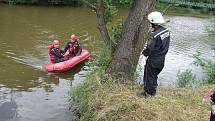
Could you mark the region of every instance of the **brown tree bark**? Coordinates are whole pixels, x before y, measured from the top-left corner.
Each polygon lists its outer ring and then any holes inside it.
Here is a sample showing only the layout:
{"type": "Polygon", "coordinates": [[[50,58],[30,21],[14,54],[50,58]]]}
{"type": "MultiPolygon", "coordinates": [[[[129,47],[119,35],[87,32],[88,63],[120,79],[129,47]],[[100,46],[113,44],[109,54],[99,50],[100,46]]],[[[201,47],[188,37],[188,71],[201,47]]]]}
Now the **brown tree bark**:
{"type": "Polygon", "coordinates": [[[109,35],[106,25],[105,21],[104,12],[104,1],[102,0],[97,0],[97,6],[95,6],[87,1],[88,0],[80,0],[88,6],[93,10],[96,12],[98,20],[98,28],[100,32],[101,36],[103,40],[110,50],[112,50],[113,46],[114,48],[115,46],[109,35]]]}
{"type": "Polygon", "coordinates": [[[144,37],[144,30],[148,30],[147,26],[148,24],[146,20],[146,17],[153,7],[158,0],[135,0],[131,9],[128,17],[125,23],[122,34],[122,37],[118,44],[110,65],[107,71],[118,78],[128,78],[132,77],[137,65],[141,50],[142,50],[144,41],[143,39],[144,37]]]}
{"type": "MultiPolygon", "coordinates": [[[[113,55],[112,61],[108,69],[107,68],[107,72],[114,76],[116,75],[117,78],[128,78],[132,77],[134,73],[133,73],[136,69],[141,50],[142,50],[144,41],[144,31],[148,31],[146,16],[150,11],[158,0],[135,0],[131,9],[128,17],[123,28],[122,34],[122,38],[116,46],[116,50],[113,55]]],[[[95,6],[91,4],[85,0],[80,0],[83,2],[88,5],[91,9],[95,10],[98,18],[98,27],[100,31],[102,39],[103,39],[106,44],[110,49],[115,46],[110,38],[108,32],[104,18],[104,1],[102,0],[97,0],[97,6],[95,6]]]]}
{"type": "Polygon", "coordinates": [[[111,49],[115,46],[114,45],[111,39],[110,38],[106,25],[105,20],[104,13],[104,8],[105,10],[104,5],[104,4],[103,0],[97,0],[97,10],[96,14],[97,12],[98,22],[98,27],[100,31],[101,35],[102,38],[107,46],[108,46],[111,51],[113,50],[111,49]]]}

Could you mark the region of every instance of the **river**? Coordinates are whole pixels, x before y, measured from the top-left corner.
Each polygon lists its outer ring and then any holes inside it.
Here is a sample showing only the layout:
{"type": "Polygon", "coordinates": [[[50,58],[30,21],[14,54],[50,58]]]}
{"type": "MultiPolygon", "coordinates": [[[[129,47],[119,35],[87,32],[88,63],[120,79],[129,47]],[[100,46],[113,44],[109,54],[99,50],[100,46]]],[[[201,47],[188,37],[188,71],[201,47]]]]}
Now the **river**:
{"type": "MultiPolygon", "coordinates": [[[[61,7],[29,6],[9,6],[4,4],[0,4],[0,60],[0,67],[0,121],[6,121],[10,120],[15,121],[70,121],[74,118],[73,114],[69,109],[70,105],[68,92],[72,85],[80,82],[88,71],[88,67],[83,64],[80,64],[70,71],[65,73],[46,73],[43,66],[49,61],[47,46],[54,39],[60,39],[62,48],[65,45],[70,35],[74,33],[79,36],[81,45],[89,50],[92,56],[93,56],[100,52],[103,46],[104,46],[97,28],[97,19],[94,13],[88,9],[83,8],[61,7]]],[[[204,26],[210,22],[206,19],[190,17],[172,16],[167,17],[170,21],[166,26],[171,32],[171,44],[169,52],[166,59],[165,67],[159,77],[159,81],[160,85],[170,85],[175,84],[176,77],[178,70],[184,70],[188,68],[193,69],[195,74],[197,74],[199,78],[203,78],[202,70],[192,64],[193,60],[192,55],[196,50],[203,52],[206,58],[211,58],[214,54],[211,49],[211,44],[208,35],[204,29],[204,26]]],[[[122,15],[126,15],[126,11],[122,11],[122,15]]]]}

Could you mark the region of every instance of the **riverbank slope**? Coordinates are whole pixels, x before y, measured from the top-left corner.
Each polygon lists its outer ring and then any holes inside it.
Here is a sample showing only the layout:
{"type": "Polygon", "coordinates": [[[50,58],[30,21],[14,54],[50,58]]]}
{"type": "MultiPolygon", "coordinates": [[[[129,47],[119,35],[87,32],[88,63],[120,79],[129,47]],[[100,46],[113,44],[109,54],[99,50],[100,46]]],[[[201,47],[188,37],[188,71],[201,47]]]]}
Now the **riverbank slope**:
{"type": "Polygon", "coordinates": [[[188,121],[192,120],[199,121],[208,121],[210,114],[210,107],[209,103],[203,102],[202,97],[210,90],[208,89],[214,88],[215,85],[206,85],[195,89],[187,88],[182,88],[160,87],[158,89],[156,97],[145,98],[139,97],[136,94],[137,92],[142,91],[142,87],[134,83],[124,84],[119,83],[109,78],[104,73],[104,69],[100,68],[89,74],[84,82],[80,85],[72,89],[71,95],[73,98],[73,103],[75,107],[78,107],[78,111],[81,120],[89,120],[93,121],[96,120],[107,120],[105,121],[114,120],[119,120],[123,121],[127,120],[138,121],[142,120],[151,121],[159,121],[157,120],[166,121],[188,121]]]}

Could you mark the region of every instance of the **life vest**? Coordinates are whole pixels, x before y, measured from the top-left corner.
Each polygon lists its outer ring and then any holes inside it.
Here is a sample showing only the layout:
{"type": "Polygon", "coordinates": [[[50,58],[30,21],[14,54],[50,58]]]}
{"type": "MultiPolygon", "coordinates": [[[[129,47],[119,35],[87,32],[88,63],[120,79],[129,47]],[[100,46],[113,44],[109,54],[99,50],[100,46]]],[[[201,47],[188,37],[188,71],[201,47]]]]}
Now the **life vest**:
{"type": "Polygon", "coordinates": [[[76,52],[78,48],[78,46],[79,46],[77,41],[76,41],[72,44],[71,45],[69,49],[69,52],[70,54],[75,53],[76,53],[76,52]]]}
{"type": "MultiPolygon", "coordinates": [[[[57,57],[50,52],[54,49],[53,45],[49,45],[48,48],[50,50],[48,50],[51,62],[52,61],[58,59],[58,57],[57,57]]],[[[58,50],[58,53],[60,53],[60,49],[56,49],[58,50]]]]}

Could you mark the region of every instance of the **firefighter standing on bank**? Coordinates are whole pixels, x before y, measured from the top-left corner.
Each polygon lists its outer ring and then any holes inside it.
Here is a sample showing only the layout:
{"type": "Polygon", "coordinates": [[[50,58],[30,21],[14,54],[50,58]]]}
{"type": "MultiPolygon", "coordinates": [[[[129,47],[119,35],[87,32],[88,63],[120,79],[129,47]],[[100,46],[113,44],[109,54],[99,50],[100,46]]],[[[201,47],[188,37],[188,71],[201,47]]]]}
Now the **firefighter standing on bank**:
{"type": "Polygon", "coordinates": [[[151,25],[151,31],[149,40],[146,43],[143,51],[142,52],[143,55],[147,57],[146,64],[144,70],[144,76],[143,80],[144,84],[144,92],[141,93],[142,96],[153,96],[156,94],[157,82],[158,75],[162,70],[164,66],[165,58],[169,48],[170,38],[170,32],[164,27],[160,25],[165,23],[165,21],[162,14],[159,12],[152,12],[147,17],[151,25]]]}

